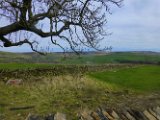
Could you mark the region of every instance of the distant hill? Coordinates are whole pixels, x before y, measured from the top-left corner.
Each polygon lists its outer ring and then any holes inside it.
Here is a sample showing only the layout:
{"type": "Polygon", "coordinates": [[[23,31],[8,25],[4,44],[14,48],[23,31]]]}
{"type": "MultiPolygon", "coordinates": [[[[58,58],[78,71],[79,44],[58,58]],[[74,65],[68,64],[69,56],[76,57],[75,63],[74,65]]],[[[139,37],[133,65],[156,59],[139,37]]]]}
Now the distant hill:
{"type": "Polygon", "coordinates": [[[4,52],[0,52],[0,63],[45,63],[64,64],[96,64],[115,63],[145,63],[149,64],[153,63],[155,64],[160,63],[160,53],[153,52],[147,51],[149,52],[139,52],[133,51],[135,52],[113,52],[109,53],[99,52],[87,52],[79,56],[76,55],[72,53],[66,53],[66,57],[63,53],[49,53],[45,56],[43,56],[37,53],[32,52],[26,53],[16,53],[4,52]]]}

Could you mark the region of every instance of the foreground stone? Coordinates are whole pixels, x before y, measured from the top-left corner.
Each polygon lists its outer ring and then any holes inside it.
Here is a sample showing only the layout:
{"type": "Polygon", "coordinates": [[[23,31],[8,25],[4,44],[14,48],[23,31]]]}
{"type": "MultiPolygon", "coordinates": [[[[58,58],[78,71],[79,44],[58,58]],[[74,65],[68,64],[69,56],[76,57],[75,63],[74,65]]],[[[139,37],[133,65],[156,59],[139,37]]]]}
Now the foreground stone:
{"type": "Polygon", "coordinates": [[[54,115],[55,114],[50,114],[44,117],[42,117],[35,115],[29,114],[26,119],[27,120],[66,120],[66,115],[62,113],[57,113],[54,115]]]}
{"type": "Polygon", "coordinates": [[[156,107],[156,108],[149,108],[150,109],[144,110],[144,111],[133,110],[133,109],[124,109],[122,111],[112,110],[111,109],[101,109],[101,110],[98,110],[91,113],[90,117],[89,118],[87,113],[87,117],[86,117],[86,114],[81,114],[82,115],[82,117],[80,117],[81,119],[78,120],[92,120],[93,119],[93,120],[160,120],[160,107],[156,107]],[[83,119],[83,118],[87,118],[88,117],[89,119],[83,119]],[[90,118],[90,117],[92,117],[90,118]]]}
{"type": "MultiPolygon", "coordinates": [[[[124,109],[124,107],[122,111],[120,111],[109,109],[99,109],[93,112],[84,110],[84,111],[80,113],[76,120],[160,120],[160,107],[156,107],[154,108],[150,108],[143,111],[141,111],[130,109],[124,109]]],[[[62,113],[57,113],[55,114],[51,114],[45,117],[41,117],[29,114],[26,120],[67,120],[66,117],[66,115],[62,113]]]]}
{"type": "Polygon", "coordinates": [[[61,113],[57,113],[54,117],[54,120],[66,120],[66,115],[61,113]]]}
{"type": "Polygon", "coordinates": [[[11,79],[7,81],[6,84],[7,85],[18,85],[22,84],[22,79],[11,79]]]}
{"type": "Polygon", "coordinates": [[[44,119],[39,116],[34,115],[30,114],[29,114],[25,120],[42,120],[44,119]]]}

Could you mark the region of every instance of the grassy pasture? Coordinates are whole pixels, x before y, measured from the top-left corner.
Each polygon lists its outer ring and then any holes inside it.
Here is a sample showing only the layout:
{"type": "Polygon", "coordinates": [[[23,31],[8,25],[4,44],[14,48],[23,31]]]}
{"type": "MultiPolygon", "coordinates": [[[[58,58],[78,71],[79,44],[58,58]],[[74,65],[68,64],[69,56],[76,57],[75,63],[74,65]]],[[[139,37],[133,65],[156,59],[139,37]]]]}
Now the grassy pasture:
{"type": "Polygon", "coordinates": [[[98,107],[99,105],[104,104],[108,101],[108,97],[106,95],[105,97],[105,92],[109,91],[111,86],[106,85],[108,84],[103,84],[103,82],[97,81],[97,82],[90,79],[84,77],[82,78],[76,75],[70,76],[66,75],[64,76],[59,76],[55,77],[51,76],[34,78],[28,78],[30,79],[25,81],[24,80],[23,85],[17,86],[11,86],[5,85],[1,80],[0,83],[0,113],[5,119],[10,120],[23,120],[29,113],[33,113],[43,115],[50,113],[62,112],[67,114],[68,119],[75,119],[77,114],[78,113],[83,110],[87,108],[88,109],[93,109],[98,107]],[[33,109],[21,110],[9,110],[12,108],[19,107],[23,107],[26,106],[34,106],[34,108],[33,109]]]}
{"type": "Polygon", "coordinates": [[[100,72],[96,72],[89,74],[92,78],[96,78],[96,79],[104,82],[110,84],[117,85],[115,86],[119,87],[136,90],[137,91],[143,91],[147,92],[160,91],[160,66],[149,65],[145,65],[143,66],[139,66],[134,68],[120,69],[115,69],[111,71],[100,72]]]}
{"type": "Polygon", "coordinates": [[[124,108],[126,106],[136,107],[141,110],[144,107],[160,104],[160,98],[158,97],[160,92],[160,65],[148,65],[118,64],[124,61],[139,61],[156,63],[160,62],[160,58],[159,54],[133,53],[114,53],[106,55],[94,55],[96,54],[82,55],[79,59],[79,57],[73,55],[69,56],[66,60],[63,60],[63,57],[56,54],[54,56],[54,60],[51,54],[46,57],[42,56],[38,59],[38,55],[28,54],[24,54],[12,55],[9,57],[11,53],[4,53],[0,55],[0,61],[8,61],[5,63],[0,63],[0,119],[15,120],[24,120],[26,116],[30,113],[44,115],[51,113],[61,112],[67,114],[67,118],[72,120],[76,119],[77,114],[85,109],[90,110],[98,108],[100,106],[105,106],[116,109],[120,108],[124,108]],[[15,78],[22,79],[22,85],[6,85],[5,82],[9,79],[17,79],[15,78]],[[11,108],[22,107],[26,106],[33,106],[33,108],[24,110],[11,110],[11,108]],[[57,75],[54,76],[51,72],[56,71],[57,75]],[[59,74],[59,72],[66,72],[66,74],[59,74]],[[11,58],[13,58],[13,62],[11,58]],[[29,63],[25,62],[29,61],[29,63]]]}
{"type": "Polygon", "coordinates": [[[66,64],[98,64],[115,63],[133,63],[131,62],[136,63],[136,62],[147,63],[156,63],[160,62],[160,54],[156,53],[140,53],[124,52],[118,52],[120,53],[116,52],[118,53],[111,53],[104,55],[105,54],[99,55],[93,54],[83,55],[79,57],[74,56],[69,59],[69,58],[64,61],[61,62],[64,62],[66,64]]]}
{"type": "MultiPolygon", "coordinates": [[[[34,76],[27,77],[23,80],[23,84],[19,86],[11,86],[5,85],[4,81],[0,81],[0,112],[8,115],[8,118],[13,116],[22,118],[30,112],[42,114],[59,111],[64,112],[70,114],[74,111],[74,115],[75,114],[85,108],[93,109],[99,106],[104,104],[111,105],[115,106],[116,102],[121,102],[129,100],[127,96],[131,97],[135,95],[136,96],[142,92],[146,94],[154,92],[160,92],[160,67],[153,65],[143,65],[139,66],[129,67],[124,66],[120,66],[108,68],[104,71],[95,72],[91,71],[82,77],[80,71],[72,72],[72,74],[55,76],[49,74],[45,76],[39,76],[34,77],[34,76]],[[20,107],[22,106],[34,106],[34,109],[28,110],[12,111],[8,110],[13,107],[20,107]],[[121,96],[120,99],[117,95],[121,96]],[[20,116],[14,116],[18,114],[20,116]],[[115,101],[118,99],[120,101],[115,101]]],[[[7,119],[13,120],[9,118],[7,119]]]]}
{"type": "Polygon", "coordinates": [[[139,66],[129,67],[123,66],[112,67],[106,71],[96,72],[91,71],[85,75],[81,76],[81,72],[76,71],[71,74],[62,75],[54,76],[50,74],[43,76],[31,76],[24,79],[22,85],[17,86],[7,85],[2,81],[0,81],[0,117],[10,120],[23,120],[30,113],[44,115],[50,113],[54,113],[59,112],[66,113],[68,119],[76,119],[76,114],[86,109],[90,110],[95,109],[100,106],[105,106],[117,109],[126,106],[138,107],[138,109],[151,105],[155,104],[160,102],[157,96],[150,94],[160,92],[160,66],[151,65],[142,65],[144,66],[139,66]],[[33,106],[33,108],[24,110],[11,110],[11,108],[21,107],[25,107],[27,106],[33,106]],[[143,104],[145,100],[146,105],[143,104]],[[151,103],[150,99],[153,98],[151,103]]]}
{"type": "Polygon", "coordinates": [[[42,69],[55,67],[55,65],[53,64],[46,64],[48,63],[44,64],[42,64],[38,63],[40,64],[32,63],[0,63],[0,69],[8,70],[12,70],[21,69],[19,70],[31,69],[42,68],[42,69]]]}

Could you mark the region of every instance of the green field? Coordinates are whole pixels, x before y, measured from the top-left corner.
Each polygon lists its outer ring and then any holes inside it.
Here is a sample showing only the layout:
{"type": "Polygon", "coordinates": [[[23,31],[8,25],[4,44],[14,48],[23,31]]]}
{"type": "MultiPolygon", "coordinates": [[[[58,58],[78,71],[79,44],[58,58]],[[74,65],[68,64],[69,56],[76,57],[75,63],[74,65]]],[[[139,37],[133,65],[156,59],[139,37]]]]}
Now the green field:
{"type": "Polygon", "coordinates": [[[84,110],[93,110],[98,108],[99,106],[112,108],[117,109],[121,108],[130,107],[140,109],[145,109],[149,106],[160,105],[160,100],[159,96],[160,92],[160,53],[154,53],[147,52],[136,53],[138,52],[130,53],[127,52],[123,53],[97,54],[80,55],[80,57],[72,54],[66,58],[61,54],[49,54],[46,56],[41,56],[37,54],[33,53],[22,54],[1,52],[0,55],[0,119],[13,120],[24,120],[29,113],[44,115],[51,113],[61,112],[67,114],[67,118],[73,120],[77,118],[76,114],[84,110]],[[9,79],[13,80],[16,79],[21,79],[23,84],[17,85],[10,85],[6,84],[9,79]],[[32,108],[24,110],[23,109],[17,110],[11,110],[14,108],[28,107],[26,106],[32,106],[32,108]]]}
{"type": "Polygon", "coordinates": [[[111,71],[100,72],[96,72],[89,74],[92,78],[96,78],[96,79],[112,85],[116,85],[117,87],[121,87],[126,89],[130,89],[138,91],[143,91],[147,92],[160,91],[160,66],[139,66],[134,68],[120,69],[115,69],[111,71]]]}
{"type": "MultiPolygon", "coordinates": [[[[95,109],[101,105],[117,109],[121,104],[121,107],[130,106],[133,108],[138,106],[138,109],[142,109],[151,104],[152,105],[160,104],[160,101],[158,97],[154,96],[155,92],[159,97],[160,87],[160,66],[150,65],[138,65],[134,66],[126,67],[119,66],[101,71],[97,72],[90,71],[86,74],[82,76],[80,71],[74,72],[72,74],[68,74],[56,76],[51,75],[51,74],[35,76],[21,76],[23,83],[20,85],[6,85],[4,81],[0,81],[0,112],[2,116],[6,119],[13,120],[17,119],[22,120],[30,113],[45,115],[49,113],[54,113],[59,112],[66,113],[68,119],[75,119],[78,112],[79,112],[83,109],[95,109]],[[13,108],[20,107],[25,107],[27,106],[32,106],[33,108],[25,110],[10,110],[13,108]],[[146,105],[143,104],[145,101],[146,105]],[[152,102],[149,100],[152,99],[152,102]]],[[[12,76],[12,79],[17,78],[14,76],[12,76]]]]}
{"type": "Polygon", "coordinates": [[[105,54],[99,55],[93,54],[93,55],[91,54],[87,55],[83,55],[79,58],[80,57],[74,57],[70,59],[66,59],[64,62],[64,63],[69,64],[98,64],[115,63],[159,63],[160,61],[160,54],[158,53],[140,53],[136,52],[138,53],[126,52],[118,52],[120,53],[116,52],[118,53],[111,53],[104,55],[105,54]]]}

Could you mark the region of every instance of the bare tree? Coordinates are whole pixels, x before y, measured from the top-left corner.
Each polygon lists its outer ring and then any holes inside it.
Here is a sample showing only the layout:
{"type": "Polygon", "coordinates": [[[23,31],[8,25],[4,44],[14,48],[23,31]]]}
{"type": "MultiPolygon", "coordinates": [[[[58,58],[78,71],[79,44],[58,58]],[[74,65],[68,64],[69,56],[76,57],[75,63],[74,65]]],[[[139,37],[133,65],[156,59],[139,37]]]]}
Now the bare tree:
{"type": "Polygon", "coordinates": [[[31,40],[30,37],[22,35],[20,34],[26,32],[30,34],[34,34],[39,36],[43,38],[50,37],[53,44],[58,46],[65,50],[63,44],[59,44],[58,40],[62,40],[66,41],[69,45],[71,50],[78,52],[79,46],[85,46],[93,48],[98,49],[98,43],[102,40],[104,35],[106,35],[105,31],[103,26],[107,23],[106,18],[107,13],[110,13],[110,6],[111,4],[115,5],[119,7],[123,0],[0,0],[0,20],[4,20],[9,23],[5,26],[0,27],[0,38],[1,46],[6,47],[17,46],[25,44],[29,44],[33,51],[42,53],[37,50],[35,46],[39,40],[31,40]],[[46,28],[42,27],[42,24],[48,24],[48,31],[46,31],[46,28]],[[13,33],[17,35],[16,40],[13,40],[13,37],[10,37],[13,33]],[[42,22],[47,21],[49,22],[42,22]]]}

